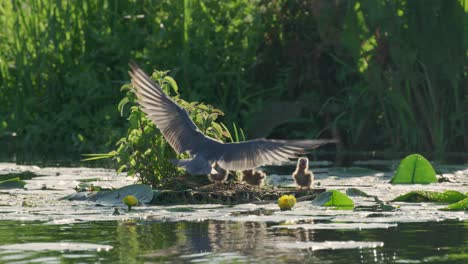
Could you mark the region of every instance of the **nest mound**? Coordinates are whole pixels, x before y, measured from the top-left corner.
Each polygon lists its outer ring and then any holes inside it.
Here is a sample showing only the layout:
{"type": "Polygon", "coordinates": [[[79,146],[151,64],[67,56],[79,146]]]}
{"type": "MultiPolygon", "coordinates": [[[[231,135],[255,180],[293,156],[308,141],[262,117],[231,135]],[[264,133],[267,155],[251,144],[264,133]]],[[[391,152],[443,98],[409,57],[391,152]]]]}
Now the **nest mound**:
{"type": "Polygon", "coordinates": [[[246,203],[258,203],[256,204],[276,202],[279,197],[285,194],[292,194],[301,200],[310,200],[315,198],[315,197],[326,190],[324,189],[297,190],[294,188],[287,188],[263,187],[261,188],[241,183],[233,182],[227,182],[222,184],[211,184],[192,189],[178,190],[163,190],[155,191],[154,194],[153,199],[150,204],[157,205],[196,204],[221,204],[230,205],[246,203]]]}

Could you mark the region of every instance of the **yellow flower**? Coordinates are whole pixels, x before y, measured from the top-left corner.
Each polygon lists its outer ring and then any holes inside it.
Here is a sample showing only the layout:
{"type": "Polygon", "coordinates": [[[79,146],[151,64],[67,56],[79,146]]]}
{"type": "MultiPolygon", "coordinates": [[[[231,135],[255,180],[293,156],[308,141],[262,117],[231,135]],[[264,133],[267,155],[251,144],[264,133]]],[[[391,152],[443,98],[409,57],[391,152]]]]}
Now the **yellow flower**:
{"type": "Polygon", "coordinates": [[[134,206],[138,205],[138,200],[135,196],[129,195],[125,196],[122,200],[122,202],[128,206],[128,210],[130,211],[132,206],[134,206]]]}
{"type": "Polygon", "coordinates": [[[278,206],[279,206],[281,210],[291,210],[291,209],[296,203],[296,199],[294,196],[290,195],[282,195],[278,200],[278,206]]]}

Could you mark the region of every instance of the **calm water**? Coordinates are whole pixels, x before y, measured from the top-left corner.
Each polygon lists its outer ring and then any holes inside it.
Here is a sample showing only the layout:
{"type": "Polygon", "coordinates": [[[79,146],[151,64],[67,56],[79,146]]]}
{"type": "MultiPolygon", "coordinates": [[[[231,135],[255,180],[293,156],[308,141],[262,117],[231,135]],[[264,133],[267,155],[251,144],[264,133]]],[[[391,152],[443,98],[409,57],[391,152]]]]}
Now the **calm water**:
{"type": "MultiPolygon", "coordinates": [[[[396,208],[390,211],[382,210],[372,197],[352,197],[357,206],[355,210],[332,210],[312,205],[309,201],[299,202],[292,211],[279,211],[275,202],[260,205],[248,204],[233,206],[209,205],[155,206],[139,206],[128,212],[124,205],[98,204],[87,201],[67,201],[59,198],[76,193],[73,187],[84,182],[105,187],[122,187],[133,183],[134,179],[118,175],[112,170],[97,168],[69,168],[22,166],[10,163],[0,163],[0,175],[13,172],[34,171],[38,176],[28,180],[24,189],[0,190],[0,263],[247,263],[468,263],[468,212],[454,212],[437,210],[447,205],[430,204],[390,203],[396,208]],[[112,215],[115,207],[119,208],[121,215],[112,215]],[[274,214],[256,213],[263,210],[274,214]]],[[[438,166],[438,170],[449,178],[450,182],[421,185],[393,185],[388,183],[398,162],[390,162],[382,169],[381,162],[357,162],[351,167],[324,167],[327,163],[313,163],[316,181],[320,186],[345,192],[349,188],[357,188],[384,201],[390,201],[397,196],[412,190],[430,190],[434,191],[455,190],[466,193],[468,184],[468,165],[438,166]]],[[[285,166],[284,171],[269,175],[267,180],[270,185],[293,186],[290,171],[295,168],[285,166]]]]}
{"type": "Polygon", "coordinates": [[[101,244],[102,248],[82,250],[72,248],[61,250],[59,244],[46,244],[50,251],[33,251],[35,246],[21,245],[22,250],[14,249],[0,249],[0,262],[23,263],[33,260],[37,263],[97,263],[149,263],[154,262],[265,263],[423,263],[468,263],[468,222],[451,221],[416,223],[402,223],[387,229],[345,230],[292,230],[272,229],[270,224],[255,222],[225,222],[217,221],[183,222],[121,221],[94,222],[66,225],[46,225],[36,222],[0,221],[0,245],[37,242],[64,242],[101,244]],[[352,241],[369,242],[381,241],[370,247],[343,248],[339,241],[345,241],[352,247],[352,241]],[[296,242],[312,242],[309,248],[295,248],[296,242]],[[335,243],[323,243],[326,241],[335,241],[335,243]],[[339,249],[326,249],[327,246],[339,249]],[[294,245],[288,248],[284,244],[294,245]]]}

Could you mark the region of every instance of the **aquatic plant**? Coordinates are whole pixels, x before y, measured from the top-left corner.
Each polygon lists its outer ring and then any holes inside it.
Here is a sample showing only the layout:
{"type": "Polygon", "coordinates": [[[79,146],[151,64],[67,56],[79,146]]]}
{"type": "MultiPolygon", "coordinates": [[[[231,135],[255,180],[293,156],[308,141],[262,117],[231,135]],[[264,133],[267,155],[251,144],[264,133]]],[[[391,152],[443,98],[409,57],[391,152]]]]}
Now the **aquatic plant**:
{"type": "Polygon", "coordinates": [[[361,190],[357,188],[347,188],[345,192],[347,194],[345,195],[351,196],[372,197],[372,196],[361,190]]]}
{"type": "Polygon", "coordinates": [[[352,209],[354,206],[354,201],[349,197],[345,194],[337,190],[331,190],[320,194],[320,195],[315,198],[312,202],[313,205],[320,206],[328,206],[333,207],[337,209],[352,209]]]}
{"type": "MultiPolygon", "coordinates": [[[[83,159],[86,161],[110,158],[116,162],[118,173],[126,171],[128,175],[137,177],[139,182],[150,185],[155,188],[163,186],[178,176],[184,175],[184,171],[173,165],[169,160],[177,158],[187,158],[186,154],[177,155],[165,139],[159,130],[140,108],[136,102],[136,96],[131,84],[125,84],[121,90],[125,92],[125,96],[118,105],[118,109],[122,115],[128,116],[129,126],[126,136],[117,141],[116,145],[117,149],[103,154],[84,154],[89,158],[83,159]]],[[[223,141],[240,141],[239,132],[241,133],[241,138],[245,138],[242,129],[238,129],[233,123],[235,138],[224,124],[217,122],[218,117],[224,115],[222,111],[207,104],[196,102],[188,102],[180,98],[178,93],[179,89],[175,80],[169,76],[167,71],[155,71],[152,76],[153,80],[161,86],[164,92],[174,100],[183,108],[188,112],[190,117],[195,123],[202,133],[216,139],[223,141]]]]}
{"type": "Polygon", "coordinates": [[[296,202],[296,198],[292,195],[282,195],[278,200],[278,205],[281,210],[290,210],[295,206],[296,202]]]}
{"type": "Polygon", "coordinates": [[[412,191],[405,194],[399,196],[392,200],[395,202],[426,202],[449,203],[455,203],[460,201],[466,198],[468,196],[458,191],[448,190],[443,192],[427,191],[412,191]]]}
{"type": "Polygon", "coordinates": [[[466,198],[464,199],[459,201],[455,203],[451,204],[448,206],[444,208],[439,209],[441,210],[446,211],[461,211],[463,210],[468,211],[468,198],[466,198]]]}
{"type": "Polygon", "coordinates": [[[122,200],[122,202],[128,206],[128,211],[131,211],[131,207],[136,206],[137,206],[139,202],[137,198],[136,197],[131,195],[129,195],[125,196],[122,200]]]}
{"type": "MultiPolygon", "coordinates": [[[[117,207],[115,207],[113,212],[112,215],[120,215],[120,212],[117,207]]],[[[130,209],[129,210],[130,212],[130,209]]]]}
{"type": "Polygon", "coordinates": [[[404,183],[411,184],[417,184],[436,183],[437,179],[435,171],[429,161],[419,154],[411,154],[403,159],[400,163],[396,172],[392,178],[390,182],[394,184],[404,183]]]}
{"type": "Polygon", "coordinates": [[[0,189],[19,189],[23,188],[26,184],[27,183],[19,178],[21,177],[17,177],[15,178],[11,178],[6,180],[0,181],[0,189]]]}

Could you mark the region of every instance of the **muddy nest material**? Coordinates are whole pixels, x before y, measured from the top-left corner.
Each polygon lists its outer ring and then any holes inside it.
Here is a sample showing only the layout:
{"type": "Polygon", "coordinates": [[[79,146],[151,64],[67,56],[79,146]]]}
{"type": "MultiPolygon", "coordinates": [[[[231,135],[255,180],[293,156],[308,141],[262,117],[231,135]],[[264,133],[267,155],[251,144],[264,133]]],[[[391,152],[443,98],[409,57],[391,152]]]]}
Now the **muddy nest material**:
{"type": "Polygon", "coordinates": [[[191,189],[174,191],[172,190],[162,190],[154,192],[153,200],[149,203],[155,205],[168,205],[191,204],[221,204],[230,205],[246,203],[263,203],[276,202],[279,197],[285,194],[290,194],[294,195],[298,198],[302,197],[306,200],[311,200],[326,190],[324,189],[298,190],[289,188],[257,188],[249,185],[236,183],[226,183],[224,184],[212,184],[198,188],[195,190],[191,189]]]}

